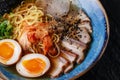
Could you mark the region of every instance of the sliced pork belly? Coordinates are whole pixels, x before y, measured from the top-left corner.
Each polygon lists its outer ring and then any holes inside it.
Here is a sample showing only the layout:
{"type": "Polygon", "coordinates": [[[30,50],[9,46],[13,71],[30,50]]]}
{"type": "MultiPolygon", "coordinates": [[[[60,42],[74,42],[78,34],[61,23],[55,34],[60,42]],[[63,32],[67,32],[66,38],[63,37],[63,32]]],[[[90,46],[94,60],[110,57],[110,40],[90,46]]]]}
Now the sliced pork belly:
{"type": "Polygon", "coordinates": [[[80,15],[76,16],[81,19],[79,25],[77,26],[81,28],[82,27],[83,27],[87,29],[89,33],[92,33],[92,26],[91,26],[89,17],[86,15],[84,11],[80,10],[80,15]]]}
{"type": "Polygon", "coordinates": [[[70,64],[67,66],[66,67],[64,71],[64,73],[66,73],[73,69],[74,65],[74,63],[76,60],[78,55],[70,52],[69,51],[61,50],[61,52],[60,56],[61,56],[68,60],[70,64]]]}
{"type": "Polygon", "coordinates": [[[69,63],[65,58],[59,56],[55,58],[50,58],[52,67],[50,69],[48,72],[48,75],[52,78],[58,77],[59,75],[63,73],[64,69],[69,63]]]}
{"type": "Polygon", "coordinates": [[[79,17],[81,20],[81,22],[90,22],[90,20],[88,16],[87,16],[83,10],[80,10],[79,13],[80,13],[79,17]]]}
{"type": "Polygon", "coordinates": [[[86,28],[90,34],[91,32],[92,34],[92,28],[90,22],[81,22],[83,23],[79,23],[78,27],[81,28],[86,28]]]}
{"type": "Polygon", "coordinates": [[[86,27],[84,28],[88,29],[89,32],[92,33],[92,28],[90,23],[90,19],[83,10],[75,6],[77,4],[73,3],[77,0],[73,1],[75,0],[71,0],[72,2],[70,6],[70,10],[67,16],[66,15],[64,19],[67,23],[72,24],[78,23],[79,25],[79,27],[86,27]]]}
{"type": "Polygon", "coordinates": [[[79,41],[80,41],[86,44],[90,43],[91,39],[90,35],[88,31],[85,27],[83,27],[79,28],[76,32],[78,34],[76,34],[78,37],[79,41]]]}
{"type": "Polygon", "coordinates": [[[68,50],[72,50],[70,51],[78,55],[77,61],[76,61],[78,64],[82,62],[84,58],[85,55],[84,52],[86,50],[87,46],[83,43],[79,41],[74,40],[74,39],[69,38],[65,39],[65,37],[62,42],[62,46],[68,50]]]}
{"type": "Polygon", "coordinates": [[[69,51],[61,50],[61,52],[60,56],[61,56],[65,58],[72,63],[74,63],[75,62],[78,55],[73,53],[69,51]]]}
{"type": "Polygon", "coordinates": [[[67,73],[71,71],[74,67],[74,63],[71,63],[65,68],[64,73],[67,73]]]}
{"type": "Polygon", "coordinates": [[[70,33],[66,35],[70,38],[72,38],[85,44],[86,44],[90,43],[91,39],[90,33],[89,33],[88,29],[87,29],[84,27],[77,27],[77,29],[74,29],[74,28],[68,31],[70,32],[67,33],[70,33]]]}
{"type": "Polygon", "coordinates": [[[77,22],[78,23],[78,27],[81,27],[79,28],[83,27],[87,29],[89,33],[92,33],[92,27],[91,26],[89,17],[81,10],[77,13],[76,11],[76,13],[74,12],[69,13],[67,17],[65,19],[67,20],[65,21],[71,24],[73,24],[77,22]],[[78,13],[79,13],[79,14],[78,15],[78,13]]]}

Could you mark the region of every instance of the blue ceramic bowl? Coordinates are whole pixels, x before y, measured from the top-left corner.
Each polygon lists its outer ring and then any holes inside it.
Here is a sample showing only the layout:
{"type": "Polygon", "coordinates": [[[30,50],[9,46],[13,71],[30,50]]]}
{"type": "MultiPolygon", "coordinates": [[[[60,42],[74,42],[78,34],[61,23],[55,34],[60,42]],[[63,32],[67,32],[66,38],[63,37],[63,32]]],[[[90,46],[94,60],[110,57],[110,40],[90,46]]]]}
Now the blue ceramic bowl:
{"type": "MultiPolygon", "coordinates": [[[[51,80],[65,80],[74,79],[82,75],[88,71],[99,59],[102,55],[106,47],[108,41],[109,35],[109,31],[108,22],[105,12],[103,8],[98,0],[76,0],[79,7],[81,7],[87,14],[90,18],[92,23],[90,24],[92,24],[93,32],[92,36],[93,40],[91,44],[91,46],[85,59],[81,64],[74,68],[71,72],[54,79],[51,80]]],[[[13,71],[9,70],[8,69],[1,66],[0,65],[0,70],[5,76],[11,80],[24,80],[27,78],[24,78],[19,75],[13,71]]],[[[49,80],[49,78],[45,78],[46,77],[42,78],[37,79],[39,80],[49,80]]],[[[38,80],[36,79],[29,79],[32,80],[38,80]]]]}

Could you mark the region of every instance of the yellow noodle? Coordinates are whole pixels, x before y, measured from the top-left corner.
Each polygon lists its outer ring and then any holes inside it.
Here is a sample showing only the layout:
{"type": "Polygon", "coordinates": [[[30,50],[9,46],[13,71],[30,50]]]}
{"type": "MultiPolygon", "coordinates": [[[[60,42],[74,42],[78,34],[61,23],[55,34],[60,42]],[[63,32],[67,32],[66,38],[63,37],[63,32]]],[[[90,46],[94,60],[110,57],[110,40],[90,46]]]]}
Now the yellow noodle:
{"type": "Polygon", "coordinates": [[[24,1],[21,5],[14,9],[12,14],[8,15],[10,14],[6,15],[3,15],[8,18],[12,24],[16,27],[14,31],[15,31],[14,34],[15,32],[15,37],[20,37],[21,33],[22,33],[21,30],[22,30],[24,26],[22,25],[24,21],[25,22],[29,25],[32,25],[38,22],[41,22],[41,24],[43,19],[42,18],[44,15],[43,11],[37,8],[37,6],[33,3],[26,3],[25,5],[24,1]]]}
{"type": "MultiPolygon", "coordinates": [[[[39,22],[39,23],[43,23],[44,22],[48,23],[48,19],[50,18],[53,19],[51,15],[47,14],[43,14],[45,13],[41,10],[43,9],[38,8],[34,3],[28,3],[22,2],[21,5],[14,9],[11,14],[5,14],[4,17],[8,19],[15,27],[14,29],[14,33],[13,38],[18,40],[22,37],[21,36],[24,32],[25,27],[34,25],[38,25],[39,24],[35,24],[39,22]]],[[[38,49],[43,49],[43,45],[44,47],[43,43],[38,43],[40,44],[31,46],[32,49],[30,49],[35,51],[33,52],[38,52],[38,49]]],[[[53,42],[56,43],[60,42],[59,41],[59,36],[57,34],[53,34],[52,39],[53,37],[53,42]]]]}
{"type": "Polygon", "coordinates": [[[57,34],[53,34],[52,36],[53,42],[58,43],[59,41],[59,36],[57,34]]]}

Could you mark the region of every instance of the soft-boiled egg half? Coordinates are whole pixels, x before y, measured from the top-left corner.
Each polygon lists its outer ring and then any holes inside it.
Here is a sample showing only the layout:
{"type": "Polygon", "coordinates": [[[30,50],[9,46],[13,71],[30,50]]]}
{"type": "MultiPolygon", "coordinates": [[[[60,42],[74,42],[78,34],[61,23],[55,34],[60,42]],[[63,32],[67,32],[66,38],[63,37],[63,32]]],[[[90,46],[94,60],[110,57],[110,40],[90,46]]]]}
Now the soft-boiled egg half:
{"type": "Polygon", "coordinates": [[[15,63],[19,60],[21,53],[21,48],[19,44],[17,44],[19,43],[14,40],[10,39],[3,39],[5,40],[0,40],[0,63],[4,64],[5,65],[11,65],[15,63]]]}
{"type": "Polygon", "coordinates": [[[22,57],[20,61],[16,64],[16,68],[19,74],[25,77],[37,77],[41,76],[46,73],[49,69],[50,67],[50,63],[49,59],[45,56],[41,54],[33,53],[32,54],[28,54],[22,57]]]}

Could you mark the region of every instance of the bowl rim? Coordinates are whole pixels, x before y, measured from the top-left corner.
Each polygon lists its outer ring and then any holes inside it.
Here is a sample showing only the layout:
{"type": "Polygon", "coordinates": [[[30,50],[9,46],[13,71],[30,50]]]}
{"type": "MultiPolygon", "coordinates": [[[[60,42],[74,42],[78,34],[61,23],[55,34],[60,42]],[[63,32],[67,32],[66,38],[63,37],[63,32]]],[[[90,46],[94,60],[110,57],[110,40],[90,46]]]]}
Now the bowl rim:
{"type": "Polygon", "coordinates": [[[106,33],[107,37],[104,42],[104,45],[101,50],[100,54],[94,63],[90,64],[92,65],[90,66],[85,70],[83,72],[78,74],[79,75],[76,75],[72,78],[69,80],[74,80],[82,76],[93,68],[101,58],[103,55],[107,47],[108,41],[109,43],[110,30],[109,20],[105,9],[104,8],[101,2],[99,1],[101,0],[96,0],[97,3],[103,13],[103,14],[105,18],[106,24],[106,33]]]}
{"type": "Polygon", "coordinates": [[[106,25],[106,34],[107,36],[104,42],[104,45],[101,50],[100,54],[94,63],[90,64],[92,65],[90,66],[85,70],[77,75],[76,75],[69,80],[74,80],[78,78],[86,73],[94,67],[101,58],[105,51],[108,43],[109,41],[110,30],[108,17],[106,12],[101,2],[99,1],[101,0],[95,0],[103,13],[104,17],[105,17],[106,25]]]}

